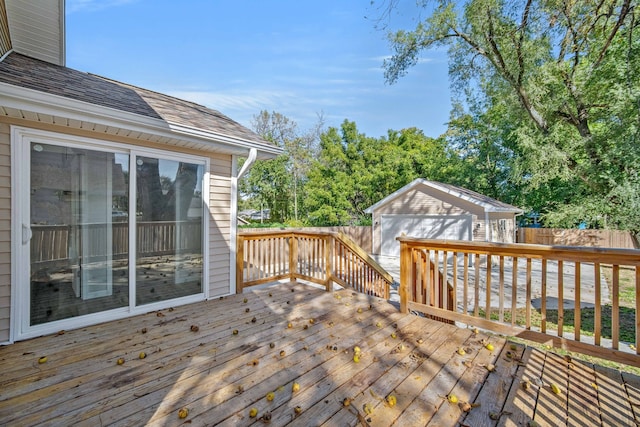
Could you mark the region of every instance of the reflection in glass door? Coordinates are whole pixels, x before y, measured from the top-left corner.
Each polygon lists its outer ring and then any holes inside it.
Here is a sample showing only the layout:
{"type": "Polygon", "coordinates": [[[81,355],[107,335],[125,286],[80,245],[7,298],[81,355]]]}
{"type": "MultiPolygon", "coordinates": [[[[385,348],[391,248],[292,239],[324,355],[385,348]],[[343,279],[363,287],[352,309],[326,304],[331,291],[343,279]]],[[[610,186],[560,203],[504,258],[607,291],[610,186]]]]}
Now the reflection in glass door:
{"type": "Polygon", "coordinates": [[[136,216],[137,224],[136,241],[137,245],[136,262],[136,304],[140,305],[203,293],[203,208],[202,187],[204,168],[203,164],[139,156],[136,159],[136,181],[137,185],[136,216]]]}
{"type": "Polygon", "coordinates": [[[129,155],[33,142],[30,151],[30,220],[32,235],[30,246],[30,326],[122,307],[129,306],[128,255],[128,185],[129,155]]]}

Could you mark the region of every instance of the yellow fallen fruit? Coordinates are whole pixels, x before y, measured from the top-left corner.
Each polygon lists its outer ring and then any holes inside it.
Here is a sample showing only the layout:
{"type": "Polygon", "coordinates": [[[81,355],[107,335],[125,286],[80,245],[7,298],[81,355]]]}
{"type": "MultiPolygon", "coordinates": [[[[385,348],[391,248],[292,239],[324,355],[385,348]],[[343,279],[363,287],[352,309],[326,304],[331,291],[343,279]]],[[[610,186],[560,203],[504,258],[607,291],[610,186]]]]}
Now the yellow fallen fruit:
{"type": "Polygon", "coordinates": [[[561,394],[561,391],[557,384],[552,383],[551,382],[550,387],[553,392],[554,393],[558,395],[561,394]]]}
{"type": "Polygon", "coordinates": [[[288,323],[287,326],[287,328],[291,329],[293,327],[292,323],[288,323]]]}
{"type": "Polygon", "coordinates": [[[493,364],[487,364],[486,367],[487,371],[492,372],[496,371],[495,370],[495,365],[493,364]]]}
{"type": "Polygon", "coordinates": [[[43,356],[38,359],[38,363],[41,364],[46,363],[48,359],[47,356],[43,356]]]}
{"type": "Polygon", "coordinates": [[[371,415],[373,412],[373,406],[369,403],[367,403],[363,405],[363,409],[364,411],[367,415],[371,415]]]}
{"type": "Polygon", "coordinates": [[[382,324],[379,320],[376,324],[376,327],[381,328],[382,326],[382,324]]]}
{"type": "Polygon", "coordinates": [[[351,405],[351,399],[347,397],[343,399],[342,403],[344,407],[347,407],[351,405]]]}
{"type": "Polygon", "coordinates": [[[147,356],[145,352],[140,352],[139,357],[139,359],[143,359],[147,357],[145,356],[147,356]]]}
{"type": "Polygon", "coordinates": [[[292,385],[292,392],[296,392],[300,390],[300,384],[296,382],[295,381],[292,385]]]}
{"type": "Polygon", "coordinates": [[[389,407],[393,407],[397,403],[397,399],[394,395],[390,395],[386,397],[386,402],[389,407]]]}
{"type": "Polygon", "coordinates": [[[457,353],[460,355],[464,355],[466,354],[466,350],[465,352],[464,348],[460,347],[459,349],[458,347],[457,353]]]}
{"type": "Polygon", "coordinates": [[[275,393],[273,392],[269,392],[268,394],[267,392],[266,399],[268,401],[273,401],[275,397],[275,393]]]}
{"type": "Polygon", "coordinates": [[[394,332],[390,334],[391,338],[395,339],[397,338],[397,334],[394,332]]]}
{"type": "Polygon", "coordinates": [[[353,350],[355,354],[357,354],[361,353],[361,350],[359,346],[355,346],[353,350]]]}
{"type": "Polygon", "coordinates": [[[354,363],[359,363],[360,361],[360,355],[358,354],[354,354],[353,359],[354,363]]]}
{"type": "Polygon", "coordinates": [[[456,395],[454,394],[449,394],[447,397],[448,401],[453,404],[457,404],[458,403],[458,399],[456,395]]]}
{"type": "Polygon", "coordinates": [[[118,358],[116,363],[119,365],[123,365],[125,363],[125,359],[123,358],[118,358]]]}
{"type": "Polygon", "coordinates": [[[493,344],[489,343],[487,343],[485,347],[487,350],[492,351],[494,350],[494,348],[493,344]]]}
{"type": "Polygon", "coordinates": [[[248,299],[246,298],[244,298],[243,302],[246,303],[248,302],[248,299]]]}
{"type": "Polygon", "coordinates": [[[511,343],[510,348],[513,351],[517,351],[517,349],[518,349],[516,344],[512,344],[511,343]]]}
{"type": "Polygon", "coordinates": [[[474,331],[473,329],[474,334],[478,334],[479,332],[478,328],[474,328],[474,331]]]}
{"type": "Polygon", "coordinates": [[[249,416],[252,418],[258,417],[257,416],[258,412],[257,408],[251,408],[249,412],[249,416]]]}
{"type": "Polygon", "coordinates": [[[187,418],[188,414],[189,413],[187,408],[181,408],[178,412],[178,417],[181,419],[183,419],[187,418]]]}
{"type": "Polygon", "coordinates": [[[302,413],[302,407],[298,405],[294,409],[295,414],[298,415],[302,413]]]}

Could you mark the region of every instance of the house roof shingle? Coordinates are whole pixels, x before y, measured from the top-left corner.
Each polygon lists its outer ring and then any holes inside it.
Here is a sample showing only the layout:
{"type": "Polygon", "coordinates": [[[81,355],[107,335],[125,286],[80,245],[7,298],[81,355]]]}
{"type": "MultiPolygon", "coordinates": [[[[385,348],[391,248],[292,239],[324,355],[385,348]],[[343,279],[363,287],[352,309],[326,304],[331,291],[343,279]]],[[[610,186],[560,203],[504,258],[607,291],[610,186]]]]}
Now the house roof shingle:
{"type": "Polygon", "coordinates": [[[67,98],[163,121],[173,124],[201,130],[240,139],[252,143],[274,146],[250,130],[217,111],[195,103],[99,76],[31,58],[14,52],[8,55],[0,64],[0,82],[67,98]]]}

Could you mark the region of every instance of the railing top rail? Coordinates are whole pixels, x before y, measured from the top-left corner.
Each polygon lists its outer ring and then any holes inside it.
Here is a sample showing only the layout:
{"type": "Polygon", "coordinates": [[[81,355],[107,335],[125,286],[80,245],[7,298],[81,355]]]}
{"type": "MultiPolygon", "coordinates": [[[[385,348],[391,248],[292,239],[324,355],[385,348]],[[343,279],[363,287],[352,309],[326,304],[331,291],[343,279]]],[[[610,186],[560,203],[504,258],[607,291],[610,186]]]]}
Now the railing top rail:
{"type": "Polygon", "coordinates": [[[276,230],[254,231],[243,231],[239,230],[238,236],[253,238],[251,237],[277,236],[290,235],[297,234],[295,235],[314,236],[336,236],[335,232],[310,231],[306,231],[298,229],[287,229],[285,230],[276,230]]]}
{"type": "Polygon", "coordinates": [[[475,242],[451,240],[422,239],[402,236],[395,239],[414,248],[442,249],[451,252],[468,252],[501,256],[523,257],[547,259],[622,265],[640,265],[640,250],[629,249],[562,246],[554,246],[531,244],[517,244],[486,242],[475,242]]]}

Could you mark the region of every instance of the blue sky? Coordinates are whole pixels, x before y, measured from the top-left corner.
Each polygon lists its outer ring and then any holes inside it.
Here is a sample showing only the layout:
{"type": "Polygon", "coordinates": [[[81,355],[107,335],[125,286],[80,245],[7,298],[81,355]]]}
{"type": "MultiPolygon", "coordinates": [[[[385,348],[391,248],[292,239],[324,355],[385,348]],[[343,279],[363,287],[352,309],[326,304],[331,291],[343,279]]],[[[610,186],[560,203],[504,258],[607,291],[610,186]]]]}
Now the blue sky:
{"type": "MultiPolygon", "coordinates": [[[[442,51],[427,52],[409,74],[394,85],[385,84],[381,62],[392,53],[383,32],[375,29],[375,19],[382,13],[368,0],[180,0],[66,0],[67,65],[76,69],[101,75],[196,102],[220,111],[247,127],[261,110],[278,112],[297,122],[301,132],[311,128],[321,112],[327,126],[338,126],[346,119],[355,122],[360,132],[373,137],[385,136],[388,129],[421,128],[427,136],[438,136],[445,131],[450,109],[446,54],[442,51]]],[[[385,21],[392,28],[414,28],[416,15],[413,0],[401,0],[404,4],[385,21]]]]}

